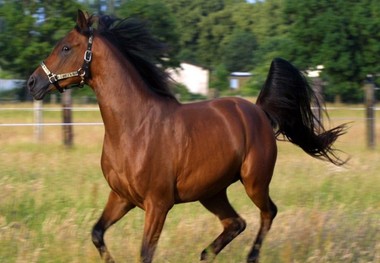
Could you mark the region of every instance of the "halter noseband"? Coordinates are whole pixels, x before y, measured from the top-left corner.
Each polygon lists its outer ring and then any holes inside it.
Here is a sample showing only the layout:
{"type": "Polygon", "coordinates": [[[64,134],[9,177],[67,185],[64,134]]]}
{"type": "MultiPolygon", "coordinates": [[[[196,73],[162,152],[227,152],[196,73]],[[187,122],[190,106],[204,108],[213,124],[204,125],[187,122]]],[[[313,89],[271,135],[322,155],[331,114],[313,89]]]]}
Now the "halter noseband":
{"type": "Polygon", "coordinates": [[[94,37],[92,28],[90,28],[90,33],[87,46],[87,49],[84,54],[84,59],[82,67],[75,71],[67,73],[59,74],[52,73],[47,67],[43,61],[40,64],[42,68],[48,77],[50,83],[54,85],[60,93],[63,93],[65,89],[60,86],[58,82],[60,80],[69,78],[74,77],[81,77],[81,80],[79,84],[76,84],[80,87],[83,87],[85,82],[86,77],[88,78],[90,74],[90,63],[92,59],[92,50],[91,52],[93,41],[93,37],[94,37]]]}

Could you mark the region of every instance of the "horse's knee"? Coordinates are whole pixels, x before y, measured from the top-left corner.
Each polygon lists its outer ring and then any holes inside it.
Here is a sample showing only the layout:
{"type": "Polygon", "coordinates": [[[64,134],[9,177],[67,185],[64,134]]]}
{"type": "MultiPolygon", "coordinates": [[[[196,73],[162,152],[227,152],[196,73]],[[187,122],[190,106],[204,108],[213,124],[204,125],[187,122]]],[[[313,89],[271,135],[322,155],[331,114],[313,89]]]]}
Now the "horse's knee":
{"type": "Polygon", "coordinates": [[[240,217],[235,217],[231,218],[225,219],[221,221],[223,225],[224,229],[224,234],[227,235],[231,236],[230,239],[232,239],[236,237],[238,235],[245,230],[246,226],[246,224],[245,220],[240,217]]]}
{"type": "Polygon", "coordinates": [[[246,227],[246,223],[245,220],[240,217],[238,218],[236,218],[233,223],[233,230],[239,234],[244,231],[246,227]]]}
{"type": "Polygon", "coordinates": [[[276,216],[278,211],[277,207],[269,197],[269,201],[265,207],[265,209],[262,209],[261,212],[262,219],[266,220],[273,221],[273,220],[276,216]]]}
{"type": "Polygon", "coordinates": [[[273,200],[269,199],[269,203],[266,209],[262,210],[261,211],[261,223],[266,231],[268,231],[271,227],[273,221],[277,214],[278,210],[276,206],[272,201],[273,200]]]}

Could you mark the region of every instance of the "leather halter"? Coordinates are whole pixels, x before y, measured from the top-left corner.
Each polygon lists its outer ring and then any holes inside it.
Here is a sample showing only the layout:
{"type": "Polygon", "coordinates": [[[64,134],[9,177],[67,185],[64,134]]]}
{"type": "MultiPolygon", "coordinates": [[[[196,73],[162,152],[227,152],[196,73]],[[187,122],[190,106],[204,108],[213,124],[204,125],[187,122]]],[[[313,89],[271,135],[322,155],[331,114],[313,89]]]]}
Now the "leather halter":
{"type": "Polygon", "coordinates": [[[78,85],[80,88],[84,86],[86,77],[87,78],[89,78],[90,72],[90,63],[92,59],[92,47],[94,35],[93,34],[93,30],[94,29],[90,28],[87,49],[84,54],[84,61],[81,68],[80,68],[76,71],[71,72],[67,73],[59,74],[52,73],[48,68],[43,61],[42,61],[40,65],[48,77],[50,83],[54,85],[60,93],[63,93],[66,88],[67,87],[64,88],[59,85],[58,81],[61,80],[73,77],[78,77],[78,75],[81,79],[81,80],[79,84],[75,84],[73,85],[78,85]]]}

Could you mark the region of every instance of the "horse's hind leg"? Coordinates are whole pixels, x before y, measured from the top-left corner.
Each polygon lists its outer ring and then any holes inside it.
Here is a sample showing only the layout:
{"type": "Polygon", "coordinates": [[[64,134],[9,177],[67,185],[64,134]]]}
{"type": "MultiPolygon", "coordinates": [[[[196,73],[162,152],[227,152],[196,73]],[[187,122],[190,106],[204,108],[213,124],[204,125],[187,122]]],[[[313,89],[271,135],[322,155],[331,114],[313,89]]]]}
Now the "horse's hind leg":
{"type": "Polygon", "coordinates": [[[260,228],[255,241],[248,256],[247,262],[252,263],[257,263],[259,260],[259,253],[264,239],[271,227],[273,219],[274,219],[277,213],[277,208],[271,199],[269,195],[269,185],[273,172],[274,162],[268,162],[269,158],[267,162],[259,163],[255,162],[257,166],[249,172],[242,174],[242,181],[245,187],[247,193],[250,198],[260,210],[261,214],[261,221],[260,228]]]}
{"type": "Polygon", "coordinates": [[[248,256],[247,262],[250,263],[255,263],[259,262],[259,253],[264,239],[266,235],[270,229],[272,224],[272,222],[277,213],[277,209],[275,205],[272,201],[269,196],[266,198],[265,205],[264,203],[260,204],[261,214],[261,219],[260,228],[255,241],[248,256]]]}
{"type": "Polygon", "coordinates": [[[105,244],[104,239],[104,234],[107,229],[113,224],[123,217],[128,211],[135,207],[134,205],[125,200],[120,198],[115,192],[111,191],[109,195],[108,201],[100,218],[93,228],[92,233],[92,240],[94,244],[98,250],[102,258],[106,263],[110,263],[114,262],[105,244]]]}
{"type": "Polygon", "coordinates": [[[226,193],[226,189],[225,189],[219,193],[211,198],[199,201],[203,204],[202,205],[217,216],[221,222],[223,226],[223,231],[206,249],[202,251],[201,256],[201,260],[211,260],[228,244],[245,229],[246,225],[245,221],[237,214],[229,202],[226,193]]]}

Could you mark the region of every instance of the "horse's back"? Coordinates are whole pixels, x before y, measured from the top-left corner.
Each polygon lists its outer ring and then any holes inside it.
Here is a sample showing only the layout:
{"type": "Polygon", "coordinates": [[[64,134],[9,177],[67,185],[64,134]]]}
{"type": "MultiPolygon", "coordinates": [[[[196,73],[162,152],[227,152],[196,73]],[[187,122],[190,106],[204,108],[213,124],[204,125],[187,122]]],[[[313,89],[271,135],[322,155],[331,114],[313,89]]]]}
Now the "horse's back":
{"type": "Polygon", "coordinates": [[[188,112],[181,117],[185,117],[185,123],[186,121],[186,115],[190,114],[191,115],[189,124],[190,128],[202,123],[206,124],[204,132],[208,130],[223,136],[218,138],[221,140],[230,139],[236,148],[244,151],[248,150],[254,145],[263,144],[271,144],[275,143],[275,139],[272,126],[267,116],[261,107],[245,99],[237,97],[227,97],[203,102],[186,104],[183,112],[188,112]]]}

